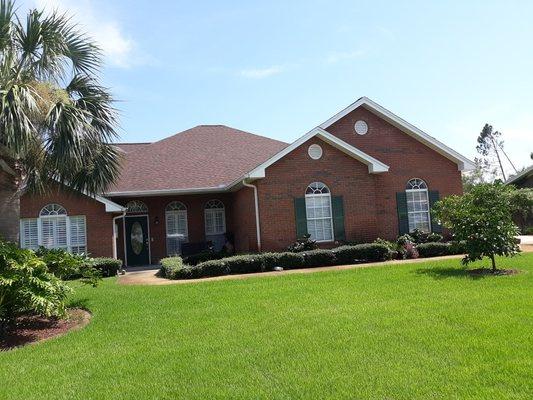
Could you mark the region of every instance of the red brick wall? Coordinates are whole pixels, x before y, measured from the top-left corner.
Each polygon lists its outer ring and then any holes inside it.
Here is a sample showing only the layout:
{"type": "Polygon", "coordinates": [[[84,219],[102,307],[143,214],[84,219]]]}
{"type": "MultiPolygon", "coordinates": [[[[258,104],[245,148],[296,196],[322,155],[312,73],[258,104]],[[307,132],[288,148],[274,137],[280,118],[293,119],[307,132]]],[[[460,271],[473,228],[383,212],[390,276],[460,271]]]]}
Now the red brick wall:
{"type": "MultiPolygon", "coordinates": [[[[165,207],[172,201],[181,201],[187,208],[188,230],[189,242],[199,242],[205,240],[204,214],[204,207],[206,202],[212,199],[219,199],[224,203],[226,216],[226,232],[234,232],[233,215],[232,194],[213,194],[211,195],[167,196],[126,198],[112,198],[111,200],[121,205],[126,205],[129,200],[138,200],[142,201],[147,205],[149,218],[151,262],[156,264],[162,258],[167,257],[166,245],[165,207]],[[156,225],[156,218],[158,222],[156,225]]],[[[122,230],[120,230],[120,254],[122,254],[122,230]]]]}
{"type": "Polygon", "coordinates": [[[281,250],[296,239],[294,208],[294,197],[303,197],[307,184],[319,180],[329,186],[333,196],[343,196],[344,203],[346,239],[350,241],[370,241],[378,237],[393,239],[398,235],[398,223],[396,203],[396,192],[403,191],[408,180],[415,177],[424,179],[431,190],[439,190],[441,197],[462,192],[461,176],[455,163],[442,156],[365,109],[359,108],[328,128],[329,132],[390,166],[389,172],[369,175],[367,166],[355,160],[319,139],[310,140],[268,168],[264,179],[258,181],[261,223],[261,231],[263,250],[281,250]],[[324,154],[320,160],[311,160],[306,151],[313,142],[322,146],[324,154]],[[359,119],[365,120],[369,126],[369,132],[363,136],[354,133],[354,122],[359,119]]]}
{"type": "Polygon", "coordinates": [[[235,250],[240,253],[244,253],[248,252],[257,251],[256,227],[255,216],[254,193],[252,188],[244,187],[233,194],[233,210],[235,241],[235,250]]]}
{"type": "Polygon", "coordinates": [[[21,197],[20,213],[22,218],[34,218],[38,217],[41,210],[46,204],[55,203],[62,205],[66,209],[68,216],[86,215],[87,250],[93,256],[113,257],[113,234],[112,219],[114,215],[105,211],[105,205],[87,196],[56,189],[45,195],[36,195],[26,194],[21,197]]]}

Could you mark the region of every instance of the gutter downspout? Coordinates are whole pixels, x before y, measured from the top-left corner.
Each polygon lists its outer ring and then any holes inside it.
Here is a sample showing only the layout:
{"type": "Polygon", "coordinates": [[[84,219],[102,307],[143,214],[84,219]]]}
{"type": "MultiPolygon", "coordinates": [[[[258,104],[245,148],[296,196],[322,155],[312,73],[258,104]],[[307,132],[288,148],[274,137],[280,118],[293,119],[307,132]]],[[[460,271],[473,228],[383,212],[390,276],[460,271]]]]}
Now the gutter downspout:
{"type": "Polygon", "coordinates": [[[251,188],[254,190],[254,198],[255,210],[256,228],[257,246],[258,252],[261,252],[261,247],[260,226],[259,210],[258,201],[258,194],[257,187],[254,185],[247,183],[245,178],[242,182],[244,186],[251,188]]]}
{"type": "Polygon", "coordinates": [[[113,256],[116,260],[118,256],[117,252],[116,239],[118,235],[117,234],[115,227],[115,221],[120,218],[124,219],[123,220],[123,228],[124,250],[124,266],[128,265],[127,264],[126,242],[125,226],[125,222],[126,210],[124,210],[122,214],[122,215],[117,216],[112,219],[114,236],[113,239],[113,256]]]}

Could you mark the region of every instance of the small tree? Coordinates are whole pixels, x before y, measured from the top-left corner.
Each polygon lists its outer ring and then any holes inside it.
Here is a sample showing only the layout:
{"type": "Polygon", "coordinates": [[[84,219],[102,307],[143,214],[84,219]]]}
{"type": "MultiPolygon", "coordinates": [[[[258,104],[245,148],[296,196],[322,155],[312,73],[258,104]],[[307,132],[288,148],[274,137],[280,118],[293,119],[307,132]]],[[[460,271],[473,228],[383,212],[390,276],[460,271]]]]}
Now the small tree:
{"type": "Polygon", "coordinates": [[[480,184],[473,187],[470,192],[460,196],[450,196],[438,202],[435,206],[434,211],[441,224],[453,232],[457,240],[466,241],[466,250],[467,254],[462,261],[465,265],[488,256],[492,262],[492,271],[496,272],[496,265],[495,256],[512,256],[520,251],[514,237],[519,234],[519,228],[514,224],[512,216],[519,206],[514,202],[515,188],[498,183],[491,184],[480,184]]]}

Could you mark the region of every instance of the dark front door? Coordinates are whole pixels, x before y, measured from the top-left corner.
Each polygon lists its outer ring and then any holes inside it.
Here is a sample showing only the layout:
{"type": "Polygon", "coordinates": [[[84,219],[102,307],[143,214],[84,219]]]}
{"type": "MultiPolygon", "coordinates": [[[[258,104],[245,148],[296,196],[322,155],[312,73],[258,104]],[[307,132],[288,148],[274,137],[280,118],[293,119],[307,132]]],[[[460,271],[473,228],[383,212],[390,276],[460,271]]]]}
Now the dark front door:
{"type": "Polygon", "coordinates": [[[127,262],[128,266],[139,265],[147,265],[150,263],[149,256],[149,246],[148,223],[148,216],[128,216],[126,219],[126,240],[127,262]]]}

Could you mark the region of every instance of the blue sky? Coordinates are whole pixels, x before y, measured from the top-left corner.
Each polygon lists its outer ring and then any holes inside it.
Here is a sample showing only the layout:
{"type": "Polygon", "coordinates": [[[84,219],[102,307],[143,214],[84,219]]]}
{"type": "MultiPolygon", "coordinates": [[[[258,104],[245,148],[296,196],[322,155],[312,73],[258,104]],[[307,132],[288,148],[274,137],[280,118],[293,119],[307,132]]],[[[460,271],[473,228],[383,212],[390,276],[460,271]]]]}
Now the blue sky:
{"type": "Polygon", "coordinates": [[[533,148],[533,1],[505,1],[371,1],[162,1],[28,0],[21,7],[35,6],[68,10],[103,47],[107,62],[102,78],[120,101],[122,141],[154,141],[199,124],[222,124],[290,142],[325,120],[361,96],[367,96],[467,156],[475,157],[475,138],[486,121],[503,133],[509,155],[520,168],[531,163],[529,155],[533,148]]]}

